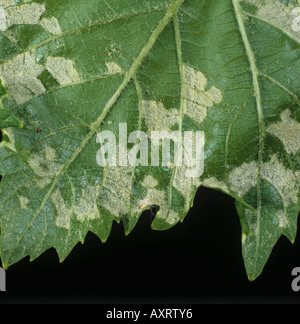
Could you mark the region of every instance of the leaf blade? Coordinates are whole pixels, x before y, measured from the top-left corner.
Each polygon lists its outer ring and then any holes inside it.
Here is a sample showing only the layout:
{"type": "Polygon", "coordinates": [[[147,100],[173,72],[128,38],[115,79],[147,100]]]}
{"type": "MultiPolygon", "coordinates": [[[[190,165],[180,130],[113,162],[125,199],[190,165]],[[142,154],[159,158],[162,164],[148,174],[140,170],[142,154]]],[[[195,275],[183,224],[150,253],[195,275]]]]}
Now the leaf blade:
{"type": "MultiPolygon", "coordinates": [[[[191,0],[158,1],[102,2],[108,11],[97,11],[97,1],[91,0],[83,4],[75,0],[68,4],[62,4],[63,17],[54,1],[48,0],[39,4],[41,11],[44,3],[48,18],[40,17],[35,26],[18,26],[21,34],[27,31],[28,44],[20,43],[17,37],[15,50],[1,58],[0,74],[11,97],[10,109],[21,121],[26,120],[25,129],[19,134],[13,129],[7,131],[11,144],[5,143],[0,151],[0,171],[4,176],[1,186],[1,253],[6,267],[28,254],[32,260],[52,246],[58,251],[60,260],[64,260],[78,241],[83,242],[88,231],[94,231],[105,243],[114,221],[122,221],[127,235],[132,231],[143,211],[152,207],[160,207],[151,226],[157,230],[167,230],[185,219],[199,186],[214,188],[232,196],[238,201],[238,212],[241,219],[243,254],[248,275],[252,281],[260,274],[278,238],[283,234],[293,241],[296,234],[299,209],[299,159],[297,141],[299,133],[297,109],[299,94],[296,81],[290,82],[287,76],[294,76],[294,72],[281,62],[287,61],[298,66],[299,42],[286,25],[275,25],[263,16],[267,9],[284,12],[292,8],[279,2],[253,5],[257,0],[249,0],[251,15],[240,6],[248,1],[227,0],[207,3],[191,0]],[[177,130],[181,135],[185,131],[205,131],[205,168],[203,177],[190,180],[184,175],[188,168],[166,167],[140,167],[99,168],[94,160],[97,151],[96,134],[100,131],[113,131],[119,138],[119,123],[128,123],[128,131],[177,130]],[[28,71],[29,78],[24,79],[16,73],[19,85],[7,74],[8,69],[28,71]],[[262,42],[266,34],[271,39],[281,39],[279,52],[262,42]],[[284,128],[293,129],[293,137],[286,135],[284,128]],[[20,211],[23,219],[16,221],[16,210],[20,211]],[[25,175],[22,179],[17,179],[17,174],[25,175]],[[85,11],[87,16],[75,14],[85,11]],[[287,43],[290,51],[284,50],[287,43]]],[[[11,42],[13,27],[9,34],[5,31],[11,42]]]]}

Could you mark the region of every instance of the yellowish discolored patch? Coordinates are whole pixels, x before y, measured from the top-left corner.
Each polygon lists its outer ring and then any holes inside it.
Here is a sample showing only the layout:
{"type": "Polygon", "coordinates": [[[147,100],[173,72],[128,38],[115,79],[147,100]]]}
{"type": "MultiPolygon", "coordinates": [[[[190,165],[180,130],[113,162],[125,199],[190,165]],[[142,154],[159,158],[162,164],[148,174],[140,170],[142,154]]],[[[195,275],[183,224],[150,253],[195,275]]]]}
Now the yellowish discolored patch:
{"type": "Polygon", "coordinates": [[[144,100],[142,103],[144,113],[144,117],[147,128],[147,134],[151,137],[151,132],[155,131],[159,132],[166,131],[171,131],[171,127],[179,123],[179,111],[176,109],[166,109],[162,103],[154,101],[148,101],[144,100]]]}
{"type": "Polygon", "coordinates": [[[62,169],[63,168],[63,164],[57,162],[57,158],[56,153],[54,149],[50,147],[46,147],[40,154],[33,154],[29,160],[28,159],[28,163],[31,168],[36,175],[42,178],[47,177],[53,177],[59,173],[62,169]]]}
{"type": "Polygon", "coordinates": [[[59,84],[63,86],[69,85],[80,82],[80,78],[79,74],[75,68],[75,64],[72,60],[66,59],[63,57],[54,57],[48,56],[46,64],[46,68],[59,83],[59,84]]]}
{"type": "Polygon", "coordinates": [[[51,178],[45,177],[37,179],[36,178],[35,182],[38,188],[43,189],[48,185],[51,183],[51,178]]]}
{"type": "Polygon", "coordinates": [[[9,27],[16,25],[40,25],[50,33],[54,35],[61,35],[62,33],[61,28],[59,22],[56,17],[41,18],[46,11],[45,5],[36,2],[30,1],[25,1],[25,3],[17,6],[14,0],[0,0],[0,31],[4,32],[8,31],[9,27]]]}
{"type": "Polygon", "coordinates": [[[232,171],[229,176],[229,185],[230,189],[238,193],[242,198],[252,187],[256,187],[258,183],[259,177],[270,183],[277,191],[281,197],[284,204],[287,207],[298,203],[299,182],[294,172],[288,169],[281,163],[276,155],[273,155],[269,161],[262,164],[260,174],[257,162],[246,163],[232,171]]]}
{"type": "Polygon", "coordinates": [[[279,138],[284,145],[287,153],[292,154],[296,154],[300,149],[300,123],[293,119],[289,110],[285,110],[281,115],[281,121],[268,127],[268,131],[274,135],[279,138]]]}
{"type": "Polygon", "coordinates": [[[286,213],[285,211],[281,210],[276,213],[277,219],[278,217],[279,226],[280,228],[284,228],[289,227],[289,222],[287,218],[286,213]]]}
{"type": "Polygon", "coordinates": [[[50,33],[54,35],[61,35],[62,33],[62,31],[59,23],[56,17],[52,17],[48,18],[44,18],[42,20],[41,18],[40,25],[50,33]]]}
{"type": "Polygon", "coordinates": [[[5,32],[9,27],[13,25],[28,24],[39,24],[40,18],[45,11],[45,5],[34,2],[30,3],[26,3],[22,5],[9,5],[8,2],[4,3],[0,2],[0,19],[1,17],[0,30],[5,32]]]}
{"type": "Polygon", "coordinates": [[[179,222],[180,221],[180,217],[179,217],[178,213],[174,212],[176,211],[171,210],[170,211],[166,219],[166,222],[171,225],[173,225],[179,222]]]}
{"type": "Polygon", "coordinates": [[[295,28],[295,20],[294,9],[300,6],[300,1],[297,3],[291,3],[287,5],[278,0],[244,0],[248,3],[257,6],[257,11],[254,15],[261,19],[272,25],[273,25],[291,35],[295,38],[300,42],[300,36],[299,32],[295,28]]]}
{"type": "Polygon", "coordinates": [[[228,180],[230,189],[234,191],[239,194],[239,196],[243,197],[251,188],[257,186],[258,168],[257,162],[252,162],[250,163],[245,163],[240,167],[233,170],[230,174],[228,180]]]}
{"type": "Polygon", "coordinates": [[[176,167],[173,182],[173,187],[177,189],[183,196],[185,199],[185,205],[183,206],[187,212],[189,210],[195,191],[201,184],[199,178],[189,177],[187,177],[187,171],[190,169],[186,166],[181,166],[183,167],[176,167]]]}
{"type": "Polygon", "coordinates": [[[275,154],[269,162],[263,164],[262,171],[262,178],[267,181],[275,187],[282,198],[285,206],[287,207],[298,203],[299,184],[298,183],[295,175],[293,171],[288,169],[279,161],[277,156],[275,154]]]}
{"type": "Polygon", "coordinates": [[[222,102],[223,98],[222,92],[214,86],[207,90],[206,89],[208,81],[205,75],[201,72],[193,68],[188,66],[184,66],[184,73],[186,86],[185,101],[185,105],[184,110],[187,115],[198,123],[202,123],[207,116],[207,109],[222,102]]]}
{"type": "Polygon", "coordinates": [[[91,186],[89,185],[82,189],[81,194],[80,200],[76,202],[74,206],[74,212],[77,216],[78,221],[93,220],[101,217],[100,216],[98,209],[98,205],[97,201],[99,193],[99,187],[97,186],[91,186]]]}
{"type": "Polygon", "coordinates": [[[118,74],[123,72],[121,67],[115,62],[110,61],[112,62],[107,62],[105,63],[107,68],[107,74],[110,75],[118,74]]]}
{"type": "Polygon", "coordinates": [[[133,171],[131,167],[107,167],[105,171],[105,178],[104,183],[99,200],[100,206],[111,212],[114,216],[118,218],[130,212],[132,183],[132,171],[133,171]]]}
{"type": "Polygon", "coordinates": [[[158,182],[153,176],[149,175],[145,177],[142,184],[145,188],[153,188],[157,186],[158,184],[158,182]]]}
{"type": "Polygon", "coordinates": [[[67,207],[67,204],[63,198],[59,189],[56,189],[53,193],[51,197],[56,209],[56,226],[62,228],[69,229],[70,227],[70,223],[72,212],[72,208],[67,207]]]}
{"type": "Polygon", "coordinates": [[[44,69],[43,66],[36,63],[35,57],[32,53],[28,52],[19,55],[15,57],[10,61],[1,65],[0,66],[0,76],[3,85],[6,89],[9,95],[14,99],[17,104],[21,104],[37,95],[43,94],[46,90],[40,80],[38,80],[38,77],[44,69]]]}
{"type": "Polygon", "coordinates": [[[17,197],[19,198],[20,204],[21,209],[25,209],[26,210],[28,205],[30,201],[27,197],[21,196],[17,197]]]}
{"type": "Polygon", "coordinates": [[[2,6],[0,6],[0,31],[5,31],[7,28],[6,13],[5,8],[2,6]]]}

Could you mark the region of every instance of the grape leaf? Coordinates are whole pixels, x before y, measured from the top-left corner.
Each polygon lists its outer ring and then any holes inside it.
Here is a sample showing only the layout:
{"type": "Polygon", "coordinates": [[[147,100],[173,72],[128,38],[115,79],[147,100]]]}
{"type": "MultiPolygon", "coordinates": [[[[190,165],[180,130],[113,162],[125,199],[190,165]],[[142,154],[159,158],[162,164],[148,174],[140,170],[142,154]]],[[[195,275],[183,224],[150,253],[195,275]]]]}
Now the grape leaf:
{"type": "MultiPolygon", "coordinates": [[[[160,207],[151,226],[156,230],[165,230],[184,220],[192,205],[196,191],[201,185],[219,190],[235,198],[242,229],[242,250],[248,277],[253,280],[260,275],[279,237],[284,234],[291,242],[295,241],[299,210],[300,150],[300,81],[298,74],[300,66],[299,35],[295,13],[297,2],[274,0],[223,0],[211,1],[189,0],[92,0],[82,1],[42,0],[30,1],[0,0],[0,79],[8,96],[2,102],[0,112],[9,112],[10,121],[17,119],[22,123],[0,124],[3,131],[3,139],[0,145],[0,173],[3,177],[0,188],[0,253],[3,264],[6,268],[28,255],[32,261],[53,246],[62,262],[78,242],[83,242],[89,230],[96,233],[104,243],[109,236],[114,221],[123,223],[126,235],[132,231],[143,211],[153,206],[160,207]],[[153,166],[139,165],[99,166],[96,157],[100,147],[97,133],[111,131],[120,139],[120,124],[127,123],[127,132],[176,131],[180,133],[202,131],[205,137],[204,158],[204,173],[197,178],[186,177],[187,167],[174,164],[153,166]]],[[[133,142],[128,144],[128,150],[133,151],[135,147],[133,142]]],[[[175,161],[177,155],[170,153],[175,161]]]]}

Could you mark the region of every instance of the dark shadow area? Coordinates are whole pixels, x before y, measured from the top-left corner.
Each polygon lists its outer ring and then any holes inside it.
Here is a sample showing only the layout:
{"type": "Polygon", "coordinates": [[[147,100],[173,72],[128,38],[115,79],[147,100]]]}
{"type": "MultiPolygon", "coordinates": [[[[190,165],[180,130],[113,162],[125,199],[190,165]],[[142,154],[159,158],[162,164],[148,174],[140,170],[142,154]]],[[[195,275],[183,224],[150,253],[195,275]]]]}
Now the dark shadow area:
{"type": "Polygon", "coordinates": [[[299,237],[293,246],[285,237],[280,239],[262,275],[254,282],[250,283],[246,276],[241,253],[240,226],[233,199],[217,191],[201,188],[196,196],[194,205],[184,222],[165,232],[154,231],[150,228],[154,210],[144,213],[132,233],[125,238],[122,224],[114,224],[110,239],[104,244],[93,234],[89,232],[84,245],[78,244],[65,261],[60,265],[54,248],[48,251],[32,263],[25,259],[10,268],[7,272],[7,293],[0,295],[0,302],[62,302],[99,303],[246,303],[277,303],[300,303],[300,293],[294,293],[291,288],[292,277],[291,273],[293,268],[300,265],[299,253],[300,249],[299,237]]]}

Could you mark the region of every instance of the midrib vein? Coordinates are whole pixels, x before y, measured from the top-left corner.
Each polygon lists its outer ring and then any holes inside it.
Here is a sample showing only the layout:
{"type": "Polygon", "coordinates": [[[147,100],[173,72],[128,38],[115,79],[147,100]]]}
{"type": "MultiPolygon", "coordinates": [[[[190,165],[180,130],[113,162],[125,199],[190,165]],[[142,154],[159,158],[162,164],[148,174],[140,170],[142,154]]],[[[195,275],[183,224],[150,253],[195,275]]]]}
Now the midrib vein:
{"type": "Polygon", "coordinates": [[[232,0],[239,28],[241,35],[245,48],[249,62],[253,80],[254,93],[256,98],[257,110],[259,126],[260,141],[259,146],[258,163],[257,186],[257,233],[258,233],[256,241],[256,254],[255,259],[253,265],[253,271],[257,270],[256,269],[256,265],[257,257],[260,241],[261,210],[262,206],[261,199],[261,177],[264,145],[265,131],[263,110],[262,106],[261,93],[259,83],[259,72],[257,68],[254,53],[251,46],[245,27],[243,19],[243,14],[242,9],[240,5],[240,0],[232,0]]]}
{"type": "Polygon", "coordinates": [[[91,125],[91,129],[89,133],[86,137],[81,143],[66,163],[62,169],[54,179],[40,206],[34,214],[31,220],[20,235],[11,251],[6,260],[8,262],[10,259],[13,252],[18,246],[21,240],[24,236],[27,231],[32,225],[37,216],[40,214],[62,175],[65,174],[66,171],[96,132],[112,107],[115,103],[127,85],[134,76],[137,70],[153,46],[159,36],[168,24],[184,0],[174,0],[167,10],[166,14],[152,34],[144,47],[137,58],[133,63],[129,70],[125,75],[123,81],[117,90],[107,103],[104,108],[102,112],[96,121],[91,125]]]}

